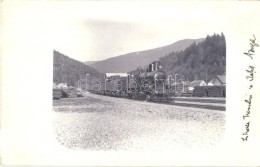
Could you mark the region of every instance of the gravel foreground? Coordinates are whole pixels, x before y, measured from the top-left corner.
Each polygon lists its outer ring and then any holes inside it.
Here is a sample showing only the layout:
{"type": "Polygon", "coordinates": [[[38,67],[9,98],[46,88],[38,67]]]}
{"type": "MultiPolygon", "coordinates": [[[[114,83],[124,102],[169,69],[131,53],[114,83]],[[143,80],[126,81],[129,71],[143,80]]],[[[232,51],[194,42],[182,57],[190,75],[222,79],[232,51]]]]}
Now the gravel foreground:
{"type": "Polygon", "coordinates": [[[125,99],[97,95],[88,93],[84,98],[71,98],[56,100],[53,101],[54,116],[53,123],[55,134],[59,142],[66,147],[73,149],[96,150],[105,151],[110,150],[156,151],[183,150],[210,148],[218,144],[224,135],[225,121],[225,112],[213,110],[197,108],[191,108],[178,106],[125,99]]]}

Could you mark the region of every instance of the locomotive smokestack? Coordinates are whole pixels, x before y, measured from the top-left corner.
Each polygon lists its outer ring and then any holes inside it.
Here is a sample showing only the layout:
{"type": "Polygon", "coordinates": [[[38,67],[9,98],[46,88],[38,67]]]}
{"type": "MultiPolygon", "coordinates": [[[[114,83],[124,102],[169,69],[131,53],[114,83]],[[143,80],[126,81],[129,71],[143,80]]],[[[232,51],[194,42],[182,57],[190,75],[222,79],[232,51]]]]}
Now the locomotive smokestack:
{"type": "Polygon", "coordinates": [[[158,62],[155,62],[155,71],[159,70],[158,69],[158,62]]]}
{"type": "Polygon", "coordinates": [[[155,71],[154,70],[154,63],[151,64],[152,68],[151,72],[155,71]]]}

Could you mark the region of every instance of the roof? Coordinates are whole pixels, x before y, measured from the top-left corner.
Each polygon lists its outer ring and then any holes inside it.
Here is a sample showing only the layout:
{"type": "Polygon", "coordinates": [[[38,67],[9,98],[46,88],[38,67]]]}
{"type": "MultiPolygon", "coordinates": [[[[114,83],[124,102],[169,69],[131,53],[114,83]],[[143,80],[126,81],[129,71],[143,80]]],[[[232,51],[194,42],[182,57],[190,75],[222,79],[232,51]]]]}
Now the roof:
{"type": "Polygon", "coordinates": [[[67,83],[60,83],[57,85],[67,85],[67,83]]]}
{"type": "Polygon", "coordinates": [[[200,86],[201,82],[206,82],[203,80],[195,80],[191,82],[190,81],[189,86],[200,86]]]}
{"type": "Polygon", "coordinates": [[[108,77],[114,76],[123,77],[127,77],[127,73],[105,73],[105,76],[108,77]]]}
{"type": "Polygon", "coordinates": [[[226,76],[224,75],[217,75],[216,78],[218,78],[222,84],[226,84],[226,76]]]}
{"type": "Polygon", "coordinates": [[[213,83],[217,78],[222,84],[226,84],[226,76],[224,75],[218,75],[216,76],[209,81],[209,83],[213,83]]]}

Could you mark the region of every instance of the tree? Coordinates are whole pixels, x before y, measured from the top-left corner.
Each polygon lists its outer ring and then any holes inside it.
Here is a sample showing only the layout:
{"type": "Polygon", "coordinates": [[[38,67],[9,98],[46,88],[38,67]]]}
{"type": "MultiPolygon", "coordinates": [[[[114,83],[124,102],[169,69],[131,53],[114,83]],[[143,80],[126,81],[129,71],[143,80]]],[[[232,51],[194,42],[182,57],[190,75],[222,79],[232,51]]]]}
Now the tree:
{"type": "Polygon", "coordinates": [[[221,75],[226,73],[226,46],[225,37],[222,32],[221,35],[215,34],[212,36],[207,35],[205,41],[198,43],[199,44],[194,43],[184,50],[179,52],[173,52],[159,59],[162,62],[163,70],[167,73],[165,74],[178,73],[180,77],[181,75],[189,80],[194,80],[195,74],[197,79],[203,79],[205,80],[214,76],[215,75],[221,75]]]}

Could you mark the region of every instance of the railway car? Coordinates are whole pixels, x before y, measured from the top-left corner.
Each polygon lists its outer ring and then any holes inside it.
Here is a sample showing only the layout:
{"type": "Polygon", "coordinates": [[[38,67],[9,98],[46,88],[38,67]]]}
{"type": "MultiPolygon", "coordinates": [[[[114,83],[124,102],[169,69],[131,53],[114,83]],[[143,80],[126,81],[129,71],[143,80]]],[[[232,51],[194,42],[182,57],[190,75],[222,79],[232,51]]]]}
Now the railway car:
{"type": "Polygon", "coordinates": [[[107,73],[104,75],[104,79],[102,81],[98,80],[93,80],[92,83],[91,88],[91,92],[108,96],[112,96],[119,97],[126,96],[127,94],[127,73],[107,73]]]}

